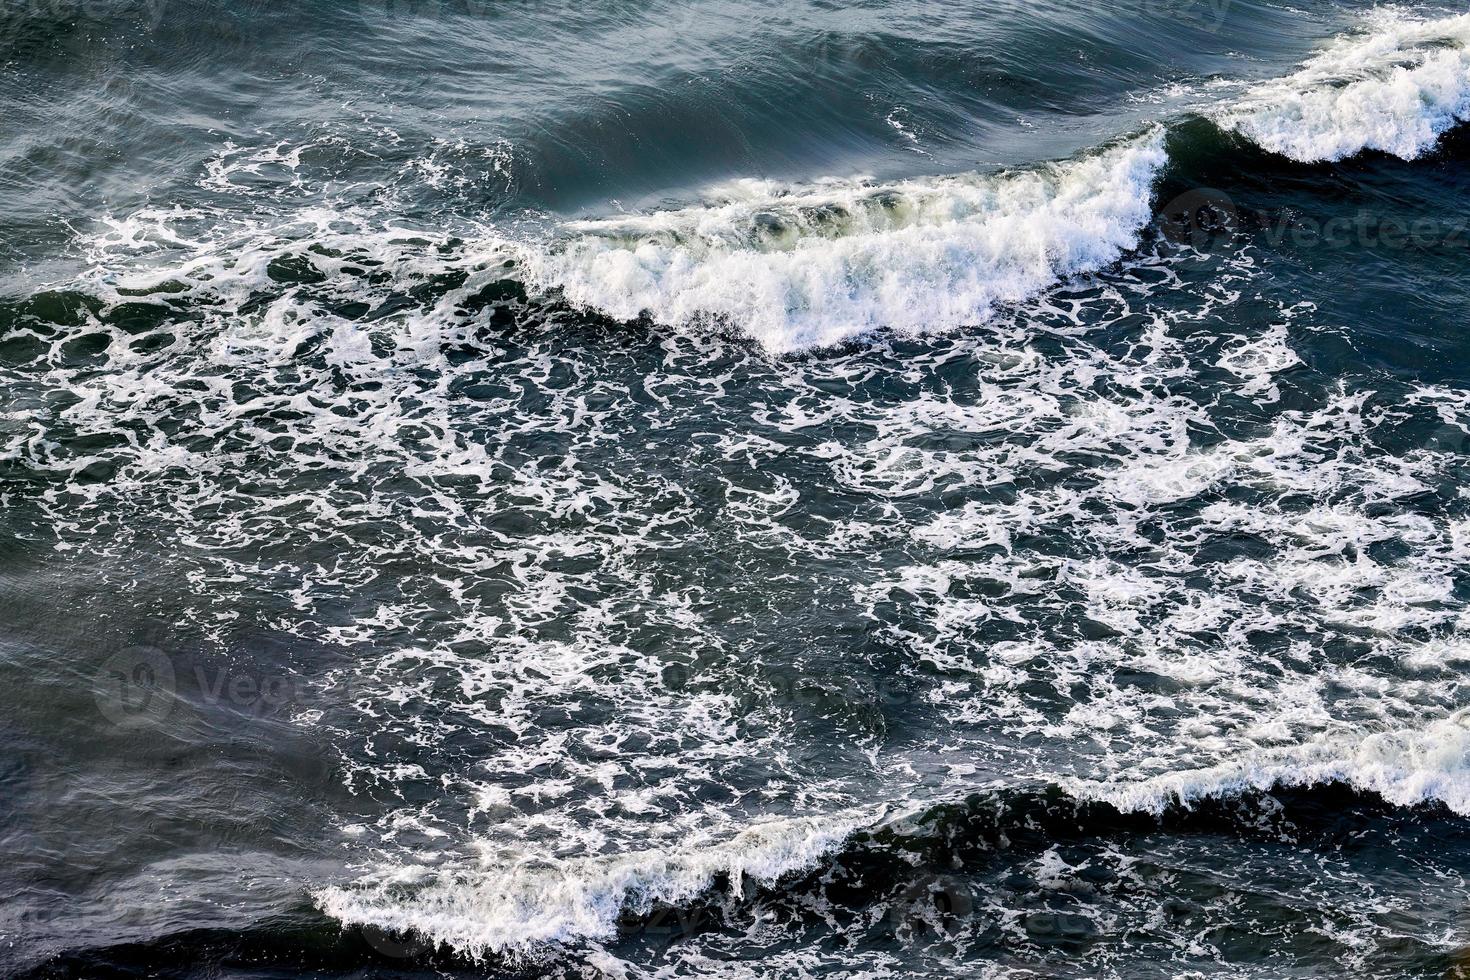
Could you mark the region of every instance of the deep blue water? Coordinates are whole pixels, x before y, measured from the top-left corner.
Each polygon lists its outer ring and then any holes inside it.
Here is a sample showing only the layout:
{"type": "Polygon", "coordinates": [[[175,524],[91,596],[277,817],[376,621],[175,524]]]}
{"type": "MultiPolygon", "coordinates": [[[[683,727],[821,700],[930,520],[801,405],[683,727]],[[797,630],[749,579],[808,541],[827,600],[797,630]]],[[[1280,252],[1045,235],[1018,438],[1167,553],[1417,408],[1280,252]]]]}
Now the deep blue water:
{"type": "Polygon", "coordinates": [[[21,977],[1451,977],[1470,975],[1470,497],[1470,126],[1470,14],[1452,7],[1214,0],[969,5],[922,2],[238,2],[16,0],[0,6],[0,743],[0,974],[21,977]]]}

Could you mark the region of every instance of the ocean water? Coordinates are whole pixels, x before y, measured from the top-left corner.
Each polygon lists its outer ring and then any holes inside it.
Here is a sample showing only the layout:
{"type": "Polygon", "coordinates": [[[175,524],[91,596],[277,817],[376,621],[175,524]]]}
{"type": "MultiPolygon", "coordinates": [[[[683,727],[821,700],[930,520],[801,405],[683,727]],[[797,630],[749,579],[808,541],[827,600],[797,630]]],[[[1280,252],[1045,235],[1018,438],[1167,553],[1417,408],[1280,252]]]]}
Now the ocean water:
{"type": "Polygon", "coordinates": [[[344,0],[7,0],[0,7],[0,952],[0,974],[17,977],[970,978],[1449,978],[1470,974],[1470,126],[1470,13],[1459,7],[1286,0],[935,3],[930,0],[344,0]]]}

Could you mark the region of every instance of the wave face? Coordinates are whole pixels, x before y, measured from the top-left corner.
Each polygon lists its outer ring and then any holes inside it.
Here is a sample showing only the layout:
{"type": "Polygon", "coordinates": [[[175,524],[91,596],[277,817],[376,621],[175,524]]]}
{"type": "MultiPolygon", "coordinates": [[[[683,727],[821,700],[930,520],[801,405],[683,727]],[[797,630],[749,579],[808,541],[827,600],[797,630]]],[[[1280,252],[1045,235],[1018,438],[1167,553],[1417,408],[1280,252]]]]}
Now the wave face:
{"type": "Polygon", "coordinates": [[[1464,17],[1296,4],[909,4],[482,4],[418,3],[104,7],[15,13],[0,68],[0,319],[0,681],[15,693],[0,716],[0,973],[7,975],[616,977],[1447,977],[1465,973],[1470,862],[1470,496],[1470,280],[1464,275],[1470,134],[1460,118],[1464,17]]]}
{"type": "MultiPolygon", "coordinates": [[[[869,850],[899,842],[903,851],[961,847],[989,849],[1031,834],[1050,846],[1070,832],[1105,848],[1113,834],[1158,831],[1161,824],[1218,823],[1224,831],[1269,827],[1282,845],[1294,841],[1282,809],[1319,797],[1362,807],[1443,805],[1456,816],[1470,817],[1470,734],[1461,713],[1417,729],[1375,733],[1361,738],[1324,738],[1299,746],[1261,749],[1208,768],[1167,772],[1149,778],[1096,781],[1072,778],[1055,785],[1015,784],[895,813],[876,808],[822,817],[758,822],[725,841],[687,841],[668,849],[567,860],[525,858],[517,863],[443,872],[427,868],[384,868],[349,887],[327,888],[315,897],[322,910],[345,924],[423,937],[480,961],[488,957],[543,964],[550,949],[611,941],[669,915],[664,909],[705,905],[712,897],[739,900],[761,890],[789,902],[835,862],[872,859],[869,850]],[[978,814],[979,840],[969,836],[978,814]]],[[[893,908],[900,917],[971,916],[974,886],[951,877],[920,877],[893,908]],[[931,891],[943,892],[938,908],[930,908],[931,891]]],[[[903,880],[912,867],[886,872],[903,880]]]]}
{"type": "Polygon", "coordinates": [[[1470,15],[1431,19],[1389,9],[1373,17],[1362,32],[1335,41],[1288,76],[1252,88],[1242,101],[1222,114],[1222,122],[1266,149],[1301,162],[1337,161],[1371,149],[1412,161],[1433,148],[1446,131],[1470,117],[1470,15]]]}

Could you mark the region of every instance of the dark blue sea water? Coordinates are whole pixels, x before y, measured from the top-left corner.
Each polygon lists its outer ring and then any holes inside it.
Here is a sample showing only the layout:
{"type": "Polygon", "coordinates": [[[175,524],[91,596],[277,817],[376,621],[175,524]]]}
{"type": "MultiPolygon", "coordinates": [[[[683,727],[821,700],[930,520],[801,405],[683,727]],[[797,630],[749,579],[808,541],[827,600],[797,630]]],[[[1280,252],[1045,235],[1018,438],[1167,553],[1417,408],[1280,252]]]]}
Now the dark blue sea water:
{"type": "Polygon", "coordinates": [[[0,0],[0,974],[17,977],[966,978],[1437,978],[1470,976],[1470,126],[1470,12],[1447,6],[1250,0],[940,3],[927,0],[543,0],[0,0]]]}

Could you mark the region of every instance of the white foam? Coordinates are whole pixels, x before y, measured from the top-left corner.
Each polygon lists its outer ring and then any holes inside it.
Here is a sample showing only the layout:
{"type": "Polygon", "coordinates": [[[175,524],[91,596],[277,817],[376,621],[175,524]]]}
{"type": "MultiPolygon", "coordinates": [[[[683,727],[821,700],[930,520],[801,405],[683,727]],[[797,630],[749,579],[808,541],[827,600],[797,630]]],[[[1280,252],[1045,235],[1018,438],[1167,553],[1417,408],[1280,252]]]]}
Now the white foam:
{"type": "Polygon", "coordinates": [[[672,326],[707,318],[736,327],[776,352],[830,344],[883,327],[918,332],[983,322],[1002,306],[1021,302],[1068,276],[1102,268],[1136,245],[1138,233],[1149,219],[1151,183],[1166,160],[1161,129],[1094,155],[1028,170],[919,179],[879,185],[860,180],[791,185],[746,180],[722,189],[711,204],[679,210],[572,223],[566,239],[552,248],[528,250],[522,265],[532,285],[561,291],[573,303],[625,320],[645,314],[672,326]]]}
{"type": "Polygon", "coordinates": [[[1267,150],[1301,162],[1338,161],[1370,149],[1412,160],[1432,148],[1442,134],[1470,116],[1470,14],[1426,21],[1401,11],[1385,10],[1370,16],[1363,32],[1339,38],[1287,76],[1254,87],[1218,118],[1221,124],[1244,135],[1267,150]]]}

